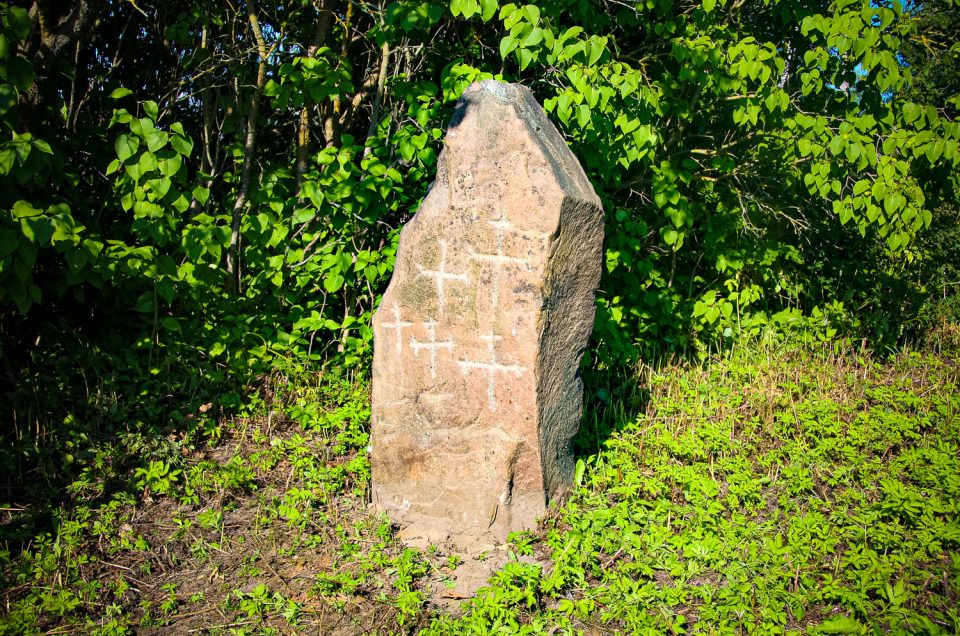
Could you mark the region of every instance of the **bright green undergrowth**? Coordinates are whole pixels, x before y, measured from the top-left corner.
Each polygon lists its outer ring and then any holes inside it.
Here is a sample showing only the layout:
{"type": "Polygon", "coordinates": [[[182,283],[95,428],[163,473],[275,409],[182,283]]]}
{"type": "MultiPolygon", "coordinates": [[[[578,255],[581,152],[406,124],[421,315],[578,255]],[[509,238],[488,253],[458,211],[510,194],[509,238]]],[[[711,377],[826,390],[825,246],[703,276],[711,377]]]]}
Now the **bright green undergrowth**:
{"type": "MultiPolygon", "coordinates": [[[[454,633],[950,634],[960,632],[960,358],[954,353],[906,353],[883,363],[859,353],[757,347],[734,351],[698,365],[679,364],[645,372],[628,393],[588,388],[588,415],[574,493],[537,530],[511,536],[509,563],[457,611],[440,602],[462,559],[441,549],[412,550],[399,543],[390,524],[367,509],[369,470],[366,453],[369,412],[365,383],[298,372],[280,376],[250,398],[241,418],[204,424],[206,433],[169,437],[127,471],[129,488],[109,489],[103,475],[122,482],[107,454],[70,486],[65,503],[52,513],[54,529],[0,547],[3,582],[0,634],[51,632],[123,634],[149,629],[216,634],[339,633],[454,633]]],[[[8,514],[4,533],[29,530],[25,520],[8,514]]]]}
{"type": "Polygon", "coordinates": [[[636,634],[693,633],[901,633],[944,634],[960,632],[960,397],[957,365],[941,358],[911,353],[886,366],[855,357],[746,352],[695,369],[675,368],[649,375],[651,398],[645,413],[607,441],[604,451],[591,458],[573,499],[547,524],[543,537],[520,539],[517,550],[549,550],[551,563],[546,568],[517,562],[507,567],[459,620],[436,619],[433,632],[467,631],[544,633],[557,626],[567,632],[598,627],[636,634]]]}

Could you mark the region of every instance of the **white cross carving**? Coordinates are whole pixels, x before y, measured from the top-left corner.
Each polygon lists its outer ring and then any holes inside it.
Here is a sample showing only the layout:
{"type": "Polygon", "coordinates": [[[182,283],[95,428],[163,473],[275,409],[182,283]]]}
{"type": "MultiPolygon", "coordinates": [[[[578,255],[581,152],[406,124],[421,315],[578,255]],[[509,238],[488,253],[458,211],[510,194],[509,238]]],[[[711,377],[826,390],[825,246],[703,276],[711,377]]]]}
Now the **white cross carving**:
{"type": "Polygon", "coordinates": [[[458,274],[453,274],[446,271],[447,243],[442,239],[440,239],[440,261],[437,270],[433,270],[425,269],[422,265],[418,264],[417,266],[421,274],[433,278],[437,290],[438,306],[438,311],[442,314],[445,304],[445,288],[444,286],[446,281],[459,281],[463,283],[469,283],[469,279],[466,273],[458,274]]]}
{"type": "MultiPolygon", "coordinates": [[[[470,259],[489,263],[493,265],[491,288],[491,302],[494,309],[498,308],[499,298],[500,275],[503,266],[511,265],[525,266],[529,271],[530,265],[530,259],[507,256],[505,250],[505,240],[507,231],[522,235],[530,233],[514,229],[510,221],[504,217],[504,211],[500,210],[496,219],[490,220],[486,222],[496,230],[497,249],[495,254],[479,254],[471,250],[470,259]]],[[[549,238],[548,234],[538,232],[544,240],[549,238]]]]}
{"type": "Polygon", "coordinates": [[[393,304],[392,311],[394,319],[394,323],[383,322],[380,326],[384,329],[396,329],[396,350],[398,354],[402,351],[402,329],[413,326],[413,323],[407,322],[401,320],[401,313],[398,305],[395,301],[393,304]]]}
{"type": "Polygon", "coordinates": [[[510,365],[502,364],[497,361],[496,342],[504,338],[491,333],[479,337],[488,342],[489,362],[482,362],[462,360],[457,361],[458,367],[465,376],[470,370],[477,369],[487,372],[488,380],[488,407],[491,412],[495,412],[497,408],[495,389],[495,372],[512,372],[517,378],[526,371],[525,367],[518,365],[510,365]]]}
{"type": "Polygon", "coordinates": [[[414,337],[410,336],[410,346],[416,356],[419,357],[419,352],[422,348],[428,350],[430,354],[430,370],[431,378],[436,379],[436,371],[437,349],[446,349],[451,352],[454,348],[453,340],[437,341],[436,336],[436,328],[437,322],[432,320],[424,323],[429,339],[427,342],[423,342],[417,341],[414,337]]]}

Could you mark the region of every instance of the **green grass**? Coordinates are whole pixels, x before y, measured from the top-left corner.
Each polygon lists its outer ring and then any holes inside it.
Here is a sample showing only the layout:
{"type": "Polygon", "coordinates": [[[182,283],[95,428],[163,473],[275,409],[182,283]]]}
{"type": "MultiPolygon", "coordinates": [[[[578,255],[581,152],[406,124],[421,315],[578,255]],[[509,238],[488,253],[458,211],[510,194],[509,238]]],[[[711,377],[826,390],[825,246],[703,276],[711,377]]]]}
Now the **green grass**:
{"type": "MultiPolygon", "coordinates": [[[[368,509],[369,469],[365,452],[369,412],[364,384],[305,375],[284,376],[267,383],[244,418],[225,420],[205,444],[173,440],[127,475],[133,488],[109,495],[96,491],[96,469],[74,484],[52,531],[20,543],[8,541],[1,556],[5,587],[0,598],[0,634],[41,632],[122,634],[147,630],[220,634],[403,632],[454,633],[949,634],[960,633],[960,361],[954,353],[906,353],[882,363],[862,354],[754,347],[695,365],[678,365],[644,373],[633,396],[588,413],[577,487],[568,504],[551,512],[538,529],[512,536],[510,560],[477,595],[452,608],[438,598],[459,562],[441,549],[416,551],[399,544],[389,523],[368,509]]],[[[5,528],[21,523],[13,501],[4,513],[5,528]]]]}
{"type": "Polygon", "coordinates": [[[852,633],[882,632],[939,634],[960,632],[960,393],[956,363],[912,353],[884,366],[862,358],[747,352],[694,369],[678,368],[650,374],[651,399],[645,413],[614,437],[592,461],[573,500],[550,521],[531,547],[549,552],[550,572],[518,564],[473,605],[460,622],[438,621],[436,631],[475,629],[539,630],[541,625],[638,633],[852,633]],[[525,584],[533,593],[520,603],[503,601],[525,584]]]}

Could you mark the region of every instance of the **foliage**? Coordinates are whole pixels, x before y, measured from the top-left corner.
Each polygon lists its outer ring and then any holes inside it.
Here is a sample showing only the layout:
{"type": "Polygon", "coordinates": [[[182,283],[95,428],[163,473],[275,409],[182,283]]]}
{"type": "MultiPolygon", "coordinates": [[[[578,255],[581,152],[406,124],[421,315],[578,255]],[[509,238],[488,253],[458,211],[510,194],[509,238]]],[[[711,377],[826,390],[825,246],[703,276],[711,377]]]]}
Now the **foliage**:
{"type": "Polygon", "coordinates": [[[941,0],[927,0],[913,16],[917,28],[904,43],[901,53],[906,63],[913,71],[908,93],[909,98],[914,101],[935,104],[943,104],[943,112],[955,121],[958,110],[957,97],[960,93],[960,71],[955,64],[960,51],[957,44],[960,33],[960,18],[953,3],[941,0]]]}
{"type": "MultiPolygon", "coordinates": [[[[320,377],[293,368],[273,378],[239,421],[219,420],[212,443],[190,448],[168,439],[168,451],[140,473],[148,495],[99,489],[111,472],[105,461],[92,465],[69,489],[70,501],[58,511],[54,530],[36,535],[21,552],[0,551],[4,586],[0,634],[72,631],[115,635],[153,629],[223,633],[351,632],[504,633],[585,633],[596,630],[629,633],[955,633],[960,625],[954,600],[960,591],[960,427],[960,364],[956,348],[949,354],[905,353],[883,364],[858,351],[838,354],[824,345],[752,345],[696,365],[687,363],[645,373],[632,398],[615,398],[585,442],[573,498],[535,530],[512,534],[500,567],[483,588],[457,608],[441,604],[465,558],[438,545],[419,551],[400,544],[390,523],[367,508],[368,388],[332,376],[320,377]]],[[[7,526],[30,513],[4,511],[7,526]]]]}
{"type": "MultiPolygon", "coordinates": [[[[614,361],[652,337],[678,348],[782,326],[797,318],[840,302],[849,321],[853,304],[874,303],[890,289],[922,296],[922,284],[904,265],[937,257],[916,247],[915,235],[932,224],[930,197],[955,180],[959,132],[945,86],[934,94],[919,87],[949,53],[950,38],[930,36],[949,14],[944,6],[914,15],[897,3],[696,2],[601,5],[554,1],[532,6],[461,0],[448,5],[396,1],[383,8],[298,1],[240,12],[230,7],[81,2],[105,21],[96,28],[70,23],[76,51],[71,74],[62,76],[33,65],[71,64],[40,23],[15,6],[4,11],[4,163],[2,294],[22,314],[53,313],[75,328],[90,329],[67,310],[67,299],[118,310],[116,315],[139,326],[175,359],[198,345],[214,359],[244,354],[255,337],[282,351],[297,343],[312,353],[334,344],[353,361],[370,349],[369,315],[391,269],[397,226],[414,210],[430,178],[452,102],[471,80],[494,75],[531,84],[567,136],[601,194],[608,216],[607,271],[600,303],[599,356],[614,361]],[[133,64],[151,50],[164,72],[148,75],[133,64]],[[255,315],[269,328],[251,328],[246,317],[255,315]],[[47,130],[64,130],[66,137],[38,138],[47,130]],[[922,45],[937,56],[930,61],[915,53],[922,45]]],[[[9,317],[11,337],[35,338],[39,323],[9,317]]],[[[870,334],[895,341],[903,326],[894,323],[870,334]]]]}
{"type": "MultiPolygon", "coordinates": [[[[0,530],[11,559],[37,548],[36,573],[84,576],[64,542],[90,500],[175,500],[185,506],[257,490],[259,472],[237,456],[184,460],[238,434],[223,418],[248,416],[270,402],[253,388],[277,370],[299,376],[307,363],[362,376],[373,343],[369,320],[391,273],[399,229],[415,210],[433,177],[454,101],[472,81],[494,77],[530,85],[581,160],[604,203],[607,216],[605,265],[590,361],[595,389],[611,382],[618,364],[680,353],[702,356],[756,338],[869,344],[882,351],[927,330],[947,349],[957,338],[958,139],[954,0],[917,4],[875,1],[715,0],[508,3],[495,0],[400,0],[376,5],[335,0],[231,3],[79,0],[69,3],[0,4],[0,479],[8,486],[1,508],[13,510],[0,530]]],[[[263,522],[305,529],[332,489],[359,496],[364,487],[362,455],[314,468],[305,485],[273,494],[263,522]]],[[[330,415],[312,396],[283,405],[283,415],[326,442],[335,456],[363,446],[358,407],[330,415]]],[[[99,598],[100,590],[58,588],[41,576],[46,588],[38,606],[65,617],[99,598]]],[[[232,598],[237,607],[281,608],[272,591],[232,598]]],[[[170,589],[143,620],[176,611],[183,599],[170,589]]],[[[398,605],[400,615],[423,617],[418,590],[410,588],[398,605]]],[[[119,549],[146,551],[144,533],[114,532],[119,549]]],[[[611,414],[636,387],[620,386],[597,400],[611,414]]],[[[524,584],[520,599],[530,600],[532,573],[519,565],[508,574],[524,584]]],[[[298,439],[287,448],[300,471],[312,464],[298,439]]],[[[217,552],[202,540],[186,546],[195,559],[217,552]]],[[[106,608],[103,632],[117,631],[106,608]]]]}
{"type": "MultiPolygon", "coordinates": [[[[680,345],[778,329],[839,302],[881,304],[890,286],[908,295],[919,290],[918,280],[904,275],[903,261],[927,258],[910,247],[913,236],[932,223],[922,184],[934,174],[956,178],[958,126],[935,107],[899,98],[912,79],[897,59],[900,44],[916,27],[900,5],[841,2],[813,8],[791,3],[718,4],[713,1],[687,4],[647,3],[645,9],[594,12],[581,5],[503,6],[498,14],[507,33],[500,46],[525,75],[539,64],[547,68],[545,105],[566,127],[576,151],[601,189],[611,228],[598,334],[617,354],[630,346],[620,336],[637,324],[648,339],[680,345]]],[[[871,331],[882,339],[900,336],[893,325],[871,331]]],[[[868,316],[842,308],[840,318],[868,316]]]]}
{"type": "MultiPolygon", "coordinates": [[[[114,0],[82,0],[73,11],[38,2],[33,13],[3,5],[0,119],[6,136],[0,149],[0,294],[5,372],[14,387],[52,355],[78,359],[68,334],[111,357],[137,344],[130,370],[137,382],[159,367],[176,386],[189,368],[216,366],[240,381],[267,368],[267,359],[293,350],[322,361],[337,353],[353,365],[370,352],[370,315],[390,273],[399,225],[415,210],[432,175],[453,102],[471,80],[492,76],[529,84],[566,135],[602,197],[608,215],[606,269],[598,309],[597,356],[606,363],[651,353],[646,342],[678,352],[803,325],[896,342],[929,295],[923,275],[941,256],[917,240],[937,214],[955,220],[958,128],[949,83],[926,91],[932,69],[954,54],[949,37],[935,37],[947,8],[906,10],[898,3],[701,2],[583,3],[554,0],[534,5],[465,0],[444,4],[406,0],[380,6],[298,0],[243,10],[218,3],[133,4],[114,0]],[[17,346],[22,342],[42,343],[32,352],[17,346]]],[[[21,413],[39,409],[35,399],[13,388],[7,401],[21,413]]],[[[68,391],[61,412],[82,399],[68,391]]],[[[41,416],[45,426],[62,414],[41,416]]]]}
{"type": "Polygon", "coordinates": [[[911,352],[884,366],[862,356],[749,348],[702,367],[667,369],[649,374],[651,397],[645,411],[583,463],[582,483],[572,499],[531,546],[526,539],[516,547],[549,554],[548,567],[517,562],[502,571],[468,604],[462,618],[437,617],[429,633],[579,633],[586,628],[641,634],[684,633],[896,633],[949,634],[960,628],[955,599],[960,558],[960,515],[956,503],[960,471],[956,361],[911,352]]]}
{"type": "Polygon", "coordinates": [[[908,3],[882,1],[714,0],[573,1],[401,0],[377,4],[333,0],[231,3],[94,0],[38,2],[28,9],[0,2],[0,481],[0,563],[7,586],[0,632],[67,631],[114,634],[167,625],[215,607],[237,633],[279,631],[336,616],[341,628],[381,629],[577,630],[601,623],[625,630],[727,629],[744,621],[763,630],[947,632],[958,628],[949,603],[959,591],[927,582],[956,579],[956,378],[952,359],[905,357],[889,368],[864,360],[820,361],[738,354],[705,370],[669,370],[640,387],[614,371],[624,362],[722,350],[747,342],[870,346],[881,351],[921,335],[944,353],[956,349],[960,247],[956,0],[908,3]],[[456,556],[405,551],[384,522],[365,515],[367,396],[352,382],[317,381],[307,365],[359,379],[372,347],[370,318],[392,270],[398,232],[427,192],[455,100],[472,81],[494,77],[529,85],[580,158],[607,210],[606,252],[590,366],[594,410],[578,443],[596,454],[578,465],[578,494],[544,534],[514,537],[517,556],[457,618],[431,613],[427,579],[454,576],[456,556]],[[308,582],[276,573],[271,562],[297,555],[311,557],[319,575],[308,582]],[[649,396],[652,410],[605,446],[603,440],[649,396]],[[186,564],[208,573],[209,589],[166,574],[186,564]],[[733,381],[767,382],[745,395],[733,381]],[[550,571],[528,560],[552,552],[550,571]]]}
{"type": "MultiPolygon", "coordinates": [[[[126,491],[104,491],[103,484],[112,478],[111,461],[96,460],[68,487],[69,499],[56,511],[54,530],[30,536],[23,551],[13,551],[9,542],[1,553],[5,608],[0,618],[0,634],[22,634],[61,628],[93,633],[132,633],[136,626],[161,627],[198,612],[218,609],[261,633],[270,631],[274,616],[294,626],[308,617],[326,595],[322,582],[334,577],[352,589],[371,587],[389,574],[398,594],[413,594],[412,582],[426,573],[418,554],[403,551],[390,536],[389,525],[356,513],[366,496],[369,470],[366,452],[369,409],[366,387],[335,378],[317,378],[293,367],[271,385],[273,390],[248,401],[242,427],[232,427],[228,419],[212,423],[220,431],[209,445],[174,439],[166,440],[156,459],[133,472],[141,497],[126,491]],[[281,585],[246,582],[270,570],[272,560],[295,557],[322,569],[304,581],[281,585]],[[318,591],[310,603],[292,598],[289,584],[318,591]],[[361,556],[355,539],[377,538],[377,549],[361,556]],[[229,555],[237,569],[233,570],[222,560],[229,555]],[[297,405],[311,404],[309,415],[297,405]],[[350,570],[358,560],[366,569],[350,570]],[[194,576],[199,568],[208,576],[194,576]]],[[[23,524],[30,511],[4,509],[4,526],[23,524]]],[[[129,451],[121,439],[113,444],[111,459],[129,451]]]]}

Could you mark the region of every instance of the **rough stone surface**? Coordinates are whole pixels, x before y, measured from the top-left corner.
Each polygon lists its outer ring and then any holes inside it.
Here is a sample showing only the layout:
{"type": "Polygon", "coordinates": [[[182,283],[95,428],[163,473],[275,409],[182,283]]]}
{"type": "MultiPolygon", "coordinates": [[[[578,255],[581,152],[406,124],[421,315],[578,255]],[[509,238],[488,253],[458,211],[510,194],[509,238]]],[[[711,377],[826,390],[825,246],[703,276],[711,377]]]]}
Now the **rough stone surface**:
{"type": "Polygon", "coordinates": [[[404,536],[438,542],[453,536],[481,545],[486,539],[501,540],[511,531],[533,527],[551,500],[564,496],[574,471],[571,443],[582,413],[582,385],[576,372],[593,326],[595,293],[600,274],[603,224],[600,202],[583,170],[528,89],[487,80],[470,86],[458,103],[440,157],[437,177],[419,211],[402,230],[393,277],[374,319],[374,347],[371,455],[374,504],[404,526],[404,536]]]}

